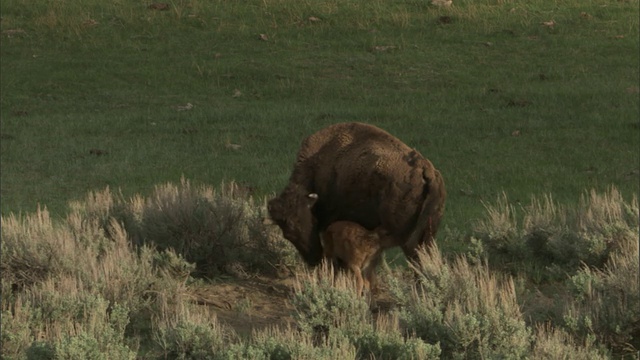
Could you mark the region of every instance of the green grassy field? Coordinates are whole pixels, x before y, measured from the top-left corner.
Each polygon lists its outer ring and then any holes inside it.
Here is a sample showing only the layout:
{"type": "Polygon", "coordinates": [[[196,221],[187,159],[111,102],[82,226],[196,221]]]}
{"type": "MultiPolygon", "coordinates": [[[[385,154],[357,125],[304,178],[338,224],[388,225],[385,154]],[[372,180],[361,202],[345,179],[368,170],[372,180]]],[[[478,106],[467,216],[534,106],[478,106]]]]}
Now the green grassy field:
{"type": "Polygon", "coordinates": [[[149,8],[153,1],[56,0],[50,1],[3,0],[0,5],[0,207],[2,214],[2,356],[9,358],[219,358],[394,358],[633,358],[638,352],[638,207],[636,197],[640,189],[640,1],[570,0],[455,0],[451,8],[438,8],[426,0],[174,0],[163,10],[149,8]],[[306,273],[295,251],[275,227],[264,225],[262,205],[237,194],[231,179],[258,196],[270,196],[286,185],[300,140],[324,126],[343,121],[361,121],[380,126],[426,155],[444,175],[449,195],[438,251],[413,268],[383,266],[379,272],[387,308],[374,316],[365,299],[327,273],[306,273]],[[333,340],[318,346],[316,333],[326,328],[333,340]],[[580,195],[593,188],[598,190],[580,200],[580,195]],[[35,211],[40,203],[52,212],[35,211]],[[289,278],[274,275],[286,270],[289,278]]]}
{"type": "Polygon", "coordinates": [[[487,1],[455,1],[451,8],[437,8],[422,0],[352,0],[172,1],[167,11],[148,9],[150,2],[78,0],[34,3],[22,0],[3,0],[1,7],[2,18],[0,103],[1,129],[1,214],[33,211],[40,202],[58,216],[64,216],[68,201],[83,197],[87,191],[106,188],[121,189],[125,196],[140,192],[147,195],[155,184],[178,180],[183,175],[194,182],[216,185],[231,178],[265,196],[280,190],[286,182],[301,138],[327,125],[345,121],[362,121],[380,126],[421,151],[442,171],[449,191],[445,227],[464,231],[483,211],[482,201],[494,201],[504,190],[512,201],[527,201],[532,194],[551,193],[557,201],[575,201],[584,190],[615,185],[626,197],[639,190],[639,74],[638,1],[487,1]]]}

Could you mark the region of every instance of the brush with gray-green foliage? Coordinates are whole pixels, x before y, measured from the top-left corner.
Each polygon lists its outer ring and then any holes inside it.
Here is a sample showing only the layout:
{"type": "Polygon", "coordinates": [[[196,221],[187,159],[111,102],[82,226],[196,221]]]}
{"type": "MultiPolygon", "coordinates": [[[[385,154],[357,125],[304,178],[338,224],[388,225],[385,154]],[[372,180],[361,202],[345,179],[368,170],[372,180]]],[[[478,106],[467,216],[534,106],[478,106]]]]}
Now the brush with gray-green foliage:
{"type": "Polygon", "coordinates": [[[295,325],[269,328],[253,332],[251,338],[243,339],[239,338],[206,309],[190,306],[178,306],[174,314],[164,314],[154,322],[154,338],[164,356],[179,359],[375,359],[439,359],[440,346],[427,343],[416,336],[404,336],[397,317],[380,314],[375,320],[370,310],[368,302],[356,293],[353,280],[341,274],[335,276],[330,266],[324,265],[314,271],[298,274],[292,299],[296,310],[295,325]]]}
{"type": "Polygon", "coordinates": [[[176,303],[167,305],[168,311],[161,314],[154,319],[153,333],[155,342],[164,358],[179,359],[222,359],[218,355],[225,352],[238,338],[233,331],[218,321],[215,313],[211,313],[208,308],[195,306],[191,304],[176,303]]]}
{"type": "Polygon", "coordinates": [[[550,195],[546,196],[541,200],[534,197],[528,206],[518,209],[510,203],[505,194],[500,197],[495,205],[485,204],[487,211],[487,217],[476,224],[473,240],[491,260],[494,265],[501,263],[509,270],[516,273],[528,268],[540,272],[543,279],[562,278],[566,273],[575,274],[583,264],[589,267],[601,268],[610,259],[610,254],[630,239],[638,239],[638,203],[635,197],[628,203],[614,187],[605,193],[598,193],[594,190],[585,193],[576,207],[570,208],[556,203],[550,195]]]}
{"type": "Polygon", "coordinates": [[[487,264],[469,260],[462,255],[452,260],[445,260],[435,247],[420,253],[420,263],[411,265],[418,282],[413,285],[403,272],[383,266],[385,273],[382,277],[400,306],[394,312],[399,318],[404,331],[413,333],[426,342],[439,341],[442,358],[453,359],[473,359],[496,358],[521,359],[531,358],[560,359],[610,359],[610,353],[606,348],[607,342],[586,341],[584,337],[562,329],[563,323],[546,323],[533,325],[526,322],[520,308],[514,283],[511,277],[491,271],[487,264]]]}
{"type": "Polygon", "coordinates": [[[640,350],[640,290],[638,280],[638,261],[639,215],[637,197],[627,202],[615,188],[610,188],[606,193],[585,192],[577,206],[572,208],[556,204],[549,195],[541,201],[533,197],[530,205],[521,209],[522,215],[516,214],[516,206],[509,204],[507,197],[502,196],[495,205],[487,205],[487,218],[477,224],[473,244],[489,261],[495,269],[501,269],[523,276],[532,284],[558,283],[556,292],[551,295],[559,306],[550,309],[547,318],[584,343],[600,347],[604,346],[616,354],[630,355],[640,350]]]}
{"type": "Polygon", "coordinates": [[[356,359],[356,351],[354,346],[347,339],[339,337],[331,337],[321,344],[318,344],[314,339],[313,335],[288,327],[283,328],[270,328],[254,333],[251,339],[243,343],[231,345],[227,351],[218,358],[226,359],[287,360],[294,359],[309,360],[356,359]]]}
{"type": "Polygon", "coordinates": [[[314,273],[304,273],[295,284],[295,292],[291,300],[296,310],[295,319],[301,330],[309,333],[321,332],[325,335],[336,329],[345,329],[350,326],[362,324],[370,321],[370,307],[366,298],[358,295],[355,290],[355,279],[340,273],[334,276],[333,265],[323,262],[314,273]]]}
{"type": "Polygon", "coordinates": [[[440,354],[440,348],[437,342],[430,343],[414,336],[403,336],[403,332],[396,317],[380,314],[375,320],[370,309],[369,300],[357,293],[354,279],[346,274],[339,273],[335,274],[333,267],[325,262],[313,272],[299,276],[295,284],[295,292],[291,301],[296,309],[295,320],[301,332],[311,335],[317,344],[326,344],[339,339],[344,339],[355,347],[357,359],[438,359],[440,354]]]}
{"type": "Polygon", "coordinates": [[[407,335],[407,331],[401,327],[398,317],[394,315],[388,315],[380,314],[372,326],[368,326],[361,328],[359,332],[351,333],[351,340],[355,345],[358,350],[358,359],[368,359],[372,358],[379,359],[397,360],[424,359],[440,359],[442,354],[439,342],[434,344],[429,343],[413,334],[407,335]]]}
{"type": "Polygon", "coordinates": [[[129,321],[129,310],[117,305],[110,309],[108,307],[108,302],[104,300],[96,302],[85,302],[86,299],[77,299],[85,308],[86,316],[94,316],[104,314],[104,319],[81,318],[73,319],[75,328],[73,332],[67,334],[52,342],[34,342],[27,351],[27,358],[38,358],[37,353],[44,359],[52,358],[57,359],[75,359],[79,360],[88,359],[104,360],[113,359],[135,359],[137,351],[136,343],[127,343],[125,331],[129,321]],[[82,328],[87,325],[87,329],[82,328]]]}
{"type": "Polygon", "coordinates": [[[595,360],[603,360],[610,359],[606,352],[589,342],[580,342],[566,332],[561,329],[552,327],[548,325],[540,325],[536,327],[535,338],[535,343],[532,352],[531,359],[552,359],[575,360],[582,360],[586,359],[595,360]]]}
{"type": "Polygon", "coordinates": [[[162,311],[159,300],[168,295],[181,298],[185,292],[184,277],[174,276],[173,268],[188,269],[192,266],[170,251],[164,255],[144,246],[136,250],[130,245],[126,232],[115,220],[110,223],[108,237],[99,222],[76,213],[70,214],[66,222],[54,224],[45,208],[21,218],[12,215],[1,219],[2,239],[1,265],[2,289],[2,355],[6,358],[20,358],[26,354],[35,358],[49,358],[53,356],[72,359],[98,358],[134,358],[141,338],[139,332],[151,325],[152,314],[162,311]]]}
{"type": "Polygon", "coordinates": [[[573,300],[566,304],[564,311],[563,319],[568,330],[579,338],[588,341],[598,340],[600,344],[608,344],[616,353],[630,355],[640,351],[640,286],[638,272],[640,268],[638,238],[637,233],[635,238],[629,237],[619,244],[602,269],[593,269],[585,265],[573,276],[568,281],[568,287],[573,300]]]}
{"type": "Polygon", "coordinates": [[[497,274],[491,272],[486,264],[470,265],[465,257],[459,257],[453,261],[445,260],[436,246],[429,249],[421,249],[418,264],[411,265],[418,278],[417,283],[405,289],[409,294],[403,296],[404,304],[398,313],[407,329],[426,341],[431,343],[440,342],[443,356],[447,358],[473,359],[488,358],[525,358],[529,353],[532,335],[525,322],[516,299],[514,283],[510,278],[502,278],[497,274]]]}
{"type": "Polygon", "coordinates": [[[91,193],[85,201],[73,204],[73,208],[89,218],[95,218],[104,223],[111,218],[121,222],[134,244],[148,244],[158,249],[172,249],[190,262],[196,264],[194,275],[212,277],[223,274],[241,276],[257,273],[274,276],[293,271],[300,266],[297,255],[291,245],[282,238],[275,227],[263,224],[266,214],[264,204],[255,201],[245,190],[234,183],[223,184],[217,189],[207,186],[193,186],[183,178],[179,185],[169,183],[155,187],[153,194],[145,198],[138,195],[127,200],[120,196],[114,196],[108,188],[102,192],[91,193]]]}
{"type": "Polygon", "coordinates": [[[16,358],[45,359],[57,358],[66,359],[135,359],[137,350],[137,343],[128,339],[127,328],[129,324],[131,308],[112,303],[99,294],[90,291],[84,286],[71,278],[51,279],[36,285],[24,293],[15,296],[15,301],[7,304],[3,299],[2,314],[2,356],[7,359],[16,358]]]}

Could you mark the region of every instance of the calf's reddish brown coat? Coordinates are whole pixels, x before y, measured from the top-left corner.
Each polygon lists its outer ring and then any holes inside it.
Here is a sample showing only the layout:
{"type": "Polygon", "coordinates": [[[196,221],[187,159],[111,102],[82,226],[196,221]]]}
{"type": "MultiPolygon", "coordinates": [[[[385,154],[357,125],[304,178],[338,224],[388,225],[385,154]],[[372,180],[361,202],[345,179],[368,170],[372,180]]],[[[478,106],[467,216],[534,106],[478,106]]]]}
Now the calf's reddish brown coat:
{"type": "Polygon", "coordinates": [[[347,221],[338,221],[331,224],[321,236],[322,243],[325,257],[332,260],[335,264],[337,262],[342,266],[349,270],[354,274],[356,281],[356,289],[358,294],[363,294],[364,289],[371,290],[372,284],[374,280],[375,270],[383,251],[387,248],[395,245],[394,239],[386,237],[386,234],[378,229],[370,231],[356,223],[347,221]]]}

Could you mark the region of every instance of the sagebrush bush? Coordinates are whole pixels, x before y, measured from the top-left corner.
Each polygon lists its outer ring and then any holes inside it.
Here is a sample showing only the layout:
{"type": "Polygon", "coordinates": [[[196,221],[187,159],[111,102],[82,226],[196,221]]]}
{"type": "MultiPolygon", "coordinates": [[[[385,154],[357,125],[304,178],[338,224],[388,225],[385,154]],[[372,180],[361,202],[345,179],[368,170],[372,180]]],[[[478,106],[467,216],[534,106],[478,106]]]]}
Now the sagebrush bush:
{"type": "Polygon", "coordinates": [[[10,284],[16,290],[27,288],[52,276],[56,276],[74,271],[81,259],[85,258],[85,249],[77,247],[73,234],[68,228],[54,224],[46,208],[38,208],[35,213],[26,215],[22,218],[12,214],[2,218],[0,228],[2,233],[0,270],[3,282],[10,284]]]}
{"type": "Polygon", "coordinates": [[[355,347],[348,340],[343,337],[332,336],[319,345],[313,335],[290,327],[274,327],[254,332],[250,340],[244,343],[232,345],[220,358],[225,359],[287,360],[292,359],[308,360],[357,359],[355,347]]]}
{"type": "Polygon", "coordinates": [[[476,222],[475,227],[476,236],[480,237],[480,240],[489,244],[491,249],[499,253],[507,253],[515,258],[524,257],[524,245],[521,240],[519,224],[515,207],[509,203],[506,193],[502,193],[498,198],[495,205],[485,204],[486,215],[484,220],[476,222]]]}
{"type": "Polygon", "coordinates": [[[164,358],[177,359],[219,359],[221,354],[225,352],[230,345],[230,343],[238,338],[232,330],[219,323],[215,314],[210,312],[209,308],[182,303],[176,304],[165,303],[166,310],[154,318],[153,334],[155,343],[159,346],[164,358]]]}
{"type": "Polygon", "coordinates": [[[614,187],[604,193],[586,192],[574,208],[558,205],[549,195],[540,199],[532,198],[530,205],[522,208],[522,216],[516,216],[514,207],[502,195],[495,206],[487,205],[488,217],[476,225],[475,241],[480,243],[491,263],[497,269],[505,269],[526,279],[529,284],[554,283],[555,292],[551,295],[559,305],[547,314],[547,318],[587,346],[606,347],[618,354],[628,355],[636,353],[640,347],[640,306],[638,276],[638,261],[639,215],[637,197],[633,197],[630,202],[625,201],[614,187]]]}
{"type": "Polygon", "coordinates": [[[579,272],[568,280],[572,300],[565,305],[564,318],[565,326],[577,337],[586,341],[591,338],[597,339],[600,343],[609,345],[615,353],[628,355],[635,354],[640,350],[640,288],[638,272],[640,268],[638,239],[629,237],[622,242],[618,244],[616,250],[610,255],[609,259],[602,269],[594,269],[584,265],[579,272]]]}
{"type": "Polygon", "coordinates": [[[607,261],[612,251],[629,238],[638,239],[638,203],[635,197],[630,202],[626,202],[615,188],[611,188],[607,193],[600,194],[593,190],[584,194],[576,207],[570,208],[556,203],[550,195],[544,196],[541,200],[533,196],[530,205],[521,208],[522,214],[518,215],[514,206],[510,204],[505,194],[501,195],[495,205],[486,204],[487,214],[486,218],[475,225],[475,242],[479,241],[494,265],[501,263],[514,273],[521,272],[526,269],[543,272],[540,277],[544,279],[561,279],[566,273],[573,274],[583,265],[601,268],[607,261]]]}
{"type": "Polygon", "coordinates": [[[224,185],[219,193],[208,187],[194,188],[184,179],[180,186],[170,185],[158,186],[150,198],[137,196],[127,201],[121,196],[115,196],[108,190],[89,193],[85,201],[73,203],[71,211],[62,223],[54,223],[45,207],[22,217],[11,214],[2,218],[2,323],[3,356],[7,358],[21,357],[28,353],[31,358],[61,356],[65,358],[89,358],[104,354],[110,358],[134,358],[138,342],[144,342],[151,353],[156,351],[177,356],[195,356],[222,349],[220,339],[229,337],[226,330],[195,319],[185,307],[190,298],[189,280],[198,265],[200,274],[232,273],[239,276],[249,272],[273,274],[285,267],[289,271],[300,265],[295,250],[279,235],[276,228],[264,225],[264,204],[256,204],[234,184],[224,185]],[[155,342],[143,337],[150,327],[156,328],[155,342]],[[125,323],[115,322],[115,314],[125,323]]]}
{"type": "Polygon", "coordinates": [[[8,304],[3,301],[2,312],[2,358],[21,358],[26,355],[30,358],[39,359],[59,358],[66,359],[134,359],[137,349],[136,344],[126,340],[125,333],[129,320],[129,309],[118,304],[112,304],[100,295],[89,292],[81,282],[71,277],[51,279],[34,286],[26,292],[16,296],[15,302],[8,304]]]}
{"type": "Polygon", "coordinates": [[[591,343],[584,343],[580,345],[575,341],[573,337],[566,332],[558,328],[554,328],[548,325],[537,325],[535,335],[535,343],[532,352],[532,359],[552,359],[575,360],[581,360],[585,359],[594,360],[604,360],[609,358],[605,351],[596,347],[591,343]]]}
{"type": "Polygon", "coordinates": [[[12,215],[1,218],[2,242],[1,264],[2,268],[3,356],[8,358],[23,356],[27,351],[33,357],[57,354],[63,358],[85,358],[97,351],[111,358],[135,358],[137,329],[150,326],[151,314],[161,311],[159,299],[170,296],[182,303],[186,294],[184,274],[176,276],[174,268],[188,269],[191,265],[171,252],[158,253],[146,245],[136,249],[130,244],[125,230],[113,219],[108,226],[110,236],[106,235],[102,225],[96,219],[84,218],[76,213],[70,215],[65,223],[54,224],[45,208],[21,218],[12,215]]]}
{"type": "Polygon", "coordinates": [[[14,359],[22,357],[33,342],[33,337],[30,329],[33,315],[31,309],[31,303],[24,304],[22,298],[12,299],[9,302],[4,296],[5,292],[3,289],[3,295],[1,313],[1,340],[2,346],[0,350],[1,358],[14,359]]]}
{"type": "Polygon", "coordinates": [[[218,193],[207,187],[195,188],[184,181],[179,185],[159,186],[149,199],[138,196],[126,201],[106,191],[89,194],[85,202],[77,203],[63,222],[54,223],[45,208],[19,218],[12,214],[1,217],[2,357],[9,359],[93,358],[97,359],[168,358],[191,359],[346,359],[527,358],[602,359],[614,356],[633,356],[640,346],[640,290],[638,282],[638,202],[625,203],[614,190],[604,195],[588,193],[575,211],[556,205],[549,196],[542,201],[533,200],[520,219],[504,197],[477,229],[471,257],[444,258],[436,247],[420,251],[419,262],[402,269],[391,269],[383,262],[382,279],[387,292],[395,298],[395,309],[389,313],[372,313],[370,298],[357,295],[352,274],[334,271],[329,263],[310,271],[302,266],[295,251],[275,228],[263,225],[264,204],[254,202],[232,183],[218,193]],[[250,339],[239,338],[228,326],[220,323],[210,308],[193,303],[194,274],[274,274],[283,267],[298,272],[290,300],[294,307],[294,324],[255,331],[250,339]],[[523,289],[532,284],[530,268],[552,273],[556,307],[550,317],[540,316],[545,325],[532,321],[526,325],[517,298],[513,279],[499,270],[506,269],[516,273],[523,289]]]}
{"type": "Polygon", "coordinates": [[[296,324],[302,333],[312,336],[314,343],[323,346],[341,341],[349,343],[356,349],[356,359],[434,359],[439,357],[440,349],[437,344],[430,344],[414,336],[404,336],[397,318],[380,315],[375,319],[370,309],[369,299],[357,294],[354,278],[349,273],[335,272],[331,264],[324,262],[313,271],[304,273],[298,276],[294,285],[292,300],[296,312],[295,316],[296,324]]]}
{"type": "Polygon", "coordinates": [[[470,265],[466,258],[460,257],[450,262],[443,258],[437,247],[433,246],[428,251],[424,248],[419,251],[419,263],[410,265],[417,275],[417,283],[407,288],[410,293],[409,299],[399,311],[399,315],[408,330],[430,343],[440,342],[443,357],[472,359],[489,358],[525,358],[529,353],[531,342],[531,332],[525,323],[517,302],[514,284],[511,278],[502,278],[491,272],[486,264],[470,265]]]}
{"type": "Polygon", "coordinates": [[[368,359],[372,358],[377,359],[399,360],[422,359],[440,359],[441,351],[439,343],[433,344],[428,343],[414,334],[410,335],[406,335],[406,331],[401,328],[398,316],[394,314],[389,315],[381,314],[375,319],[374,325],[365,327],[359,332],[351,335],[351,339],[358,351],[358,359],[368,359]]]}
{"type": "Polygon", "coordinates": [[[304,272],[297,276],[294,286],[294,293],[291,300],[296,310],[295,317],[296,322],[303,331],[310,333],[321,331],[330,332],[336,329],[343,329],[367,323],[371,319],[369,303],[366,298],[356,293],[355,279],[348,274],[334,271],[332,264],[324,261],[321,265],[311,272],[304,272]]]}
{"type": "Polygon", "coordinates": [[[196,264],[196,275],[210,277],[223,274],[242,276],[250,274],[278,275],[302,267],[294,247],[282,238],[277,227],[263,224],[266,216],[265,204],[256,202],[251,196],[234,182],[222,184],[218,190],[207,186],[194,187],[184,177],[178,186],[170,183],[156,186],[152,194],[145,198],[139,195],[127,200],[112,194],[108,188],[101,192],[90,193],[84,202],[73,203],[73,209],[84,217],[97,219],[106,227],[112,217],[122,224],[134,244],[149,244],[159,249],[173,249],[188,261],[196,264]]]}

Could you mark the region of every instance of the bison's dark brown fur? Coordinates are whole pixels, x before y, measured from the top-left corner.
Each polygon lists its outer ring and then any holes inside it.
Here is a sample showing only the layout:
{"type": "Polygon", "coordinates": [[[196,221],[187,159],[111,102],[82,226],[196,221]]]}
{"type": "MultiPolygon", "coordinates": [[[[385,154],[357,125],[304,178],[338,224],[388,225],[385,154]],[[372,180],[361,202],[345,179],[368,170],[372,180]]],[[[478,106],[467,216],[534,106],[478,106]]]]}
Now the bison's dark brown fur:
{"type": "Polygon", "coordinates": [[[279,196],[269,201],[268,208],[271,219],[282,229],[284,237],[293,243],[308,264],[314,266],[322,260],[323,254],[319,233],[323,232],[331,223],[342,220],[356,222],[370,231],[379,227],[395,240],[395,245],[400,246],[410,260],[416,259],[418,246],[431,243],[443,214],[446,193],[442,176],[425,157],[382,129],[364,123],[342,123],[327,127],[306,138],[301,145],[289,183],[279,196]]]}

